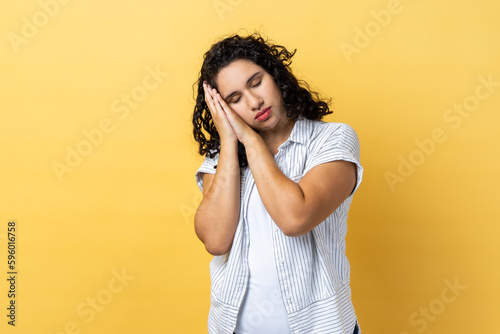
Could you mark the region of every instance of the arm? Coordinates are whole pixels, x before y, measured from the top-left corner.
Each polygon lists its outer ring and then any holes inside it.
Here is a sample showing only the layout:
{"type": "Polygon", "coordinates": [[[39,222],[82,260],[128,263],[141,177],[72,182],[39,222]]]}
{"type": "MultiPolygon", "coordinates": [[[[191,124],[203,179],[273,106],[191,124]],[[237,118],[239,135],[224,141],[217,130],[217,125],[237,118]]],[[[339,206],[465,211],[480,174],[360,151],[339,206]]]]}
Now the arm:
{"type": "Polygon", "coordinates": [[[306,234],[332,214],[353,191],[356,181],[356,168],[354,163],[342,160],[325,163],[312,168],[297,184],[281,172],[267,146],[260,136],[253,136],[248,141],[248,145],[245,145],[250,168],[254,177],[259,193],[266,209],[274,221],[287,236],[298,236],[306,234]]]}
{"type": "Polygon", "coordinates": [[[239,219],[240,203],[240,178],[237,151],[237,145],[231,147],[221,147],[217,169],[215,174],[204,174],[203,198],[195,214],[195,230],[198,237],[204,244],[208,252],[213,255],[222,255],[226,253],[230,250],[239,219]]]}
{"type": "Polygon", "coordinates": [[[217,95],[221,110],[226,114],[227,118],[238,138],[245,146],[248,162],[263,203],[271,217],[284,233],[289,236],[298,236],[306,234],[332,214],[353,191],[356,183],[356,167],[354,163],[341,160],[324,163],[314,167],[297,183],[291,180],[283,174],[275,162],[272,154],[261,136],[252,129],[229,107],[221,97],[217,95]]]}
{"type": "Polygon", "coordinates": [[[223,113],[218,113],[215,107],[212,92],[205,86],[205,98],[215,124],[221,138],[221,146],[217,168],[215,174],[204,174],[203,198],[195,214],[194,222],[195,226],[195,231],[198,237],[204,244],[208,252],[213,255],[222,255],[226,253],[230,250],[239,219],[240,205],[240,171],[238,159],[237,144],[238,142],[235,134],[223,113]]]}

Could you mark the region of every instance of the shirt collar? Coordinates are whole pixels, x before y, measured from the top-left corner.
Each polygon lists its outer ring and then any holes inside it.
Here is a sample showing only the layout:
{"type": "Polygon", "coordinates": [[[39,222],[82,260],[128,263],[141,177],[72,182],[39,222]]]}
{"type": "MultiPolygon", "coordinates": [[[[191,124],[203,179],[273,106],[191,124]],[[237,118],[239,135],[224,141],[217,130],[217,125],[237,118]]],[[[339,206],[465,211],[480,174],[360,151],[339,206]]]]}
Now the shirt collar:
{"type": "Polygon", "coordinates": [[[293,128],[291,133],[287,141],[298,142],[296,143],[306,144],[307,139],[309,138],[311,133],[312,127],[311,120],[301,117],[296,120],[296,121],[293,128]]]}

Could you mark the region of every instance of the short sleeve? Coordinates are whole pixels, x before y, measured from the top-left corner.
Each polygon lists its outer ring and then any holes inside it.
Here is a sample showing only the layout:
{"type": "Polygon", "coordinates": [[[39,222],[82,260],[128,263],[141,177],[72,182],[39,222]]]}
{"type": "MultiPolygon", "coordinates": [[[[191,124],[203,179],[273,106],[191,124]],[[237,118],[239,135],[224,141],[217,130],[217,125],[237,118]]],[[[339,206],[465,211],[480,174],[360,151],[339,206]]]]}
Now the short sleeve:
{"type": "Polygon", "coordinates": [[[202,192],[203,192],[203,175],[204,173],[215,174],[216,170],[215,168],[218,162],[219,155],[217,152],[217,155],[212,158],[205,156],[205,158],[203,162],[200,167],[195,174],[196,182],[202,192]]]}
{"type": "Polygon", "coordinates": [[[360,162],[360,146],[358,136],[352,127],[347,124],[341,123],[330,123],[323,129],[320,130],[326,132],[320,136],[319,143],[313,146],[319,147],[312,151],[312,157],[307,164],[305,173],[314,167],[321,164],[333,161],[340,160],[348,161],[354,163],[356,166],[357,174],[356,185],[351,195],[355,193],[361,182],[363,174],[363,168],[360,162]]]}

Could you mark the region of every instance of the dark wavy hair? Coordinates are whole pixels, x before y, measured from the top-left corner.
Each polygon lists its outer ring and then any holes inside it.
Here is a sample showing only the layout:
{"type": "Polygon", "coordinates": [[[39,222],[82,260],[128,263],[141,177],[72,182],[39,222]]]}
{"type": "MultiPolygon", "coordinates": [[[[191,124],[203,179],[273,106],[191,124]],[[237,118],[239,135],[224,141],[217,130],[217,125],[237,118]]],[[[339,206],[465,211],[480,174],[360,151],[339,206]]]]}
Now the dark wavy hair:
{"type": "MultiPolygon", "coordinates": [[[[241,59],[249,60],[261,67],[273,77],[282,94],[284,106],[288,118],[296,120],[300,117],[315,120],[320,120],[325,116],[332,113],[329,107],[329,100],[325,101],[320,98],[318,93],[311,91],[305,81],[297,79],[292,73],[290,65],[297,50],[290,52],[283,46],[272,44],[257,33],[244,37],[234,34],[214,44],[204,55],[204,61],[197,81],[193,86],[197,88],[196,104],[194,110],[192,122],[194,127],[193,132],[194,137],[199,146],[199,153],[212,158],[220,152],[220,138],[212,119],[211,115],[205,100],[203,85],[204,80],[213,87],[217,89],[216,78],[219,72],[233,61],[241,59]],[[209,139],[205,136],[204,130],[209,134],[209,139]]],[[[248,164],[244,146],[238,141],[238,155],[240,167],[246,167],[248,164]]]]}

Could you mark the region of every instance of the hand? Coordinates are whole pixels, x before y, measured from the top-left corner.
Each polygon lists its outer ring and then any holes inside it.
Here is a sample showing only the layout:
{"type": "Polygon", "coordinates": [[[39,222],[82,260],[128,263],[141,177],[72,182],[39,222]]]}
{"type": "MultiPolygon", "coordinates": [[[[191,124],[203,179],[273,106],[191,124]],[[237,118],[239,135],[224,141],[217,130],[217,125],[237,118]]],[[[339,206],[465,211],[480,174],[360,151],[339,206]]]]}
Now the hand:
{"type": "Polygon", "coordinates": [[[247,141],[253,137],[258,136],[257,132],[250,127],[223,99],[221,95],[218,92],[216,95],[216,99],[218,102],[218,107],[220,107],[221,111],[225,113],[226,117],[230,124],[238,139],[241,143],[245,145],[247,141]]]}
{"type": "Polygon", "coordinates": [[[235,132],[230,124],[228,119],[219,102],[216,97],[218,93],[216,90],[206,83],[204,81],[203,86],[205,94],[205,102],[206,102],[212,117],[215,126],[219,134],[221,140],[221,144],[226,142],[231,143],[236,143],[238,139],[235,132]]]}
{"type": "MultiPolygon", "coordinates": [[[[213,119],[217,129],[220,130],[219,127],[225,131],[230,132],[228,128],[229,127],[237,140],[238,140],[244,145],[246,140],[257,134],[243,119],[231,109],[216,90],[204,82],[205,94],[205,98],[209,107],[213,119]],[[209,97],[207,102],[207,96],[209,97]]],[[[222,141],[222,134],[219,132],[221,139],[222,141]]],[[[228,138],[233,138],[232,136],[228,138]]]]}

